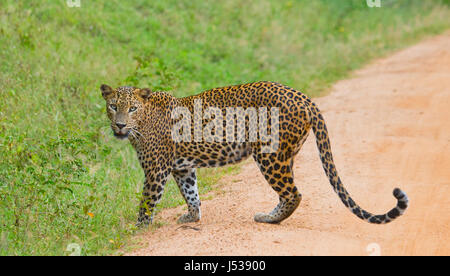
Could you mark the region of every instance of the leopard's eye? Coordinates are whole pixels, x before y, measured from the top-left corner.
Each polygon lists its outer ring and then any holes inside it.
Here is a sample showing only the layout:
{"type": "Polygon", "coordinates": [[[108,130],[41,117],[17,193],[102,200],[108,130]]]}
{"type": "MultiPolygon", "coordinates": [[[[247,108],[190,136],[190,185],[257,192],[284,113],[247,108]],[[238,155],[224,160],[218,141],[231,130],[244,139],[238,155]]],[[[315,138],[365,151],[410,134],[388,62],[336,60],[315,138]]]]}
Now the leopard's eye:
{"type": "Polygon", "coordinates": [[[134,106],[130,108],[129,111],[130,113],[136,111],[137,109],[138,108],[134,106]]]}
{"type": "Polygon", "coordinates": [[[117,111],[117,105],[113,104],[111,104],[110,107],[112,110],[117,111]]]}

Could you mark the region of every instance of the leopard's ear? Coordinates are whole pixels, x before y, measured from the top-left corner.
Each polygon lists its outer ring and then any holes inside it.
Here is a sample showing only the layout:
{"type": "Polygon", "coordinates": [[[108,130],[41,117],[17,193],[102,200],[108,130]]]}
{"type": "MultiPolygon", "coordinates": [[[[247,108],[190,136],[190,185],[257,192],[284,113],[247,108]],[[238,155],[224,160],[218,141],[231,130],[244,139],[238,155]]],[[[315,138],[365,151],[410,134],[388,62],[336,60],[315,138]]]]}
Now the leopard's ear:
{"type": "Polygon", "coordinates": [[[106,100],[112,95],[113,91],[113,89],[109,86],[105,84],[102,84],[100,88],[100,89],[102,93],[103,98],[106,100]]]}
{"type": "Polygon", "coordinates": [[[135,91],[139,97],[140,97],[145,100],[147,100],[150,96],[152,92],[151,90],[147,88],[142,88],[144,89],[138,89],[135,91]]]}

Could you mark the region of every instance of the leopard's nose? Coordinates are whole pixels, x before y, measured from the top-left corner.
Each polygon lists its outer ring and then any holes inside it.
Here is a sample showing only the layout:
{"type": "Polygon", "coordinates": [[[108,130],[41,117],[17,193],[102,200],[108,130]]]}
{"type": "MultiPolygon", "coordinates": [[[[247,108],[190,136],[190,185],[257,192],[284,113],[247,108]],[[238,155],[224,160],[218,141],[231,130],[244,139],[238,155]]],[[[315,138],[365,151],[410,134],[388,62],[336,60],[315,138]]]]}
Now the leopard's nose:
{"type": "Polygon", "coordinates": [[[123,129],[126,125],[127,124],[121,123],[116,123],[116,125],[119,129],[123,129]]]}

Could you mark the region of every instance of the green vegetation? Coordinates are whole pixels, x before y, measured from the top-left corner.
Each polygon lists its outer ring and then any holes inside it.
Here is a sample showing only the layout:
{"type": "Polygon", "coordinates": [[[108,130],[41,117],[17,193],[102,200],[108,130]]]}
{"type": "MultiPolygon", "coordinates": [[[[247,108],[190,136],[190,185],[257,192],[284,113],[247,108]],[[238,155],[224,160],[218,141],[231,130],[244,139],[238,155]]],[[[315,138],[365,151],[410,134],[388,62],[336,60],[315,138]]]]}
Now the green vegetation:
{"type": "MultiPolygon", "coordinates": [[[[71,243],[80,244],[82,255],[109,254],[124,244],[134,229],[143,176],[133,150],[129,144],[115,140],[111,134],[98,87],[102,82],[114,86],[127,84],[171,91],[176,96],[191,95],[210,88],[259,80],[277,81],[304,91],[311,96],[318,95],[332,83],[370,60],[434,34],[439,33],[450,27],[448,1],[431,1],[411,0],[383,1],[383,8],[368,8],[365,0],[327,1],[277,1],[273,0],[237,1],[172,0],[150,1],[145,0],[127,1],[111,0],[81,1],[81,8],[69,8],[65,1],[1,0],[0,8],[0,255],[67,255],[66,247],[71,243]]],[[[206,193],[228,168],[200,172],[200,188],[206,193]]],[[[182,200],[172,180],[160,208],[182,204],[182,200]]]]}

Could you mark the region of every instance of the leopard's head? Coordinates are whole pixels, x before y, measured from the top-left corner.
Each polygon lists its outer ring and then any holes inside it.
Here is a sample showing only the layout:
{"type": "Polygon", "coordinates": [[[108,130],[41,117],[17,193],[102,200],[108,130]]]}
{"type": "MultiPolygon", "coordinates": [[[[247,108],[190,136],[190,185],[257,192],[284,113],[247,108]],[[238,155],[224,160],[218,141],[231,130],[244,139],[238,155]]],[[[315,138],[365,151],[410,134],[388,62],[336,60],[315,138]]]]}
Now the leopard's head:
{"type": "Polygon", "coordinates": [[[150,89],[142,89],[126,86],[119,87],[113,90],[110,86],[103,84],[100,88],[102,95],[106,102],[107,115],[111,121],[111,127],[116,138],[123,139],[134,137],[135,138],[142,134],[140,134],[141,124],[140,118],[143,118],[145,113],[145,105],[147,100],[152,92],[150,89]]]}

